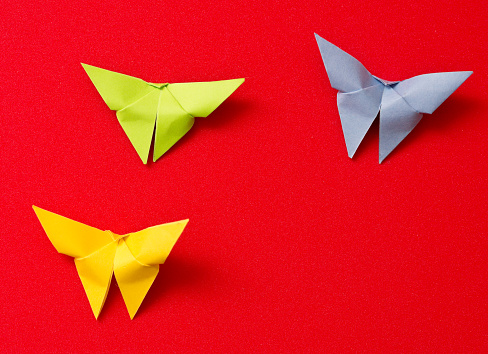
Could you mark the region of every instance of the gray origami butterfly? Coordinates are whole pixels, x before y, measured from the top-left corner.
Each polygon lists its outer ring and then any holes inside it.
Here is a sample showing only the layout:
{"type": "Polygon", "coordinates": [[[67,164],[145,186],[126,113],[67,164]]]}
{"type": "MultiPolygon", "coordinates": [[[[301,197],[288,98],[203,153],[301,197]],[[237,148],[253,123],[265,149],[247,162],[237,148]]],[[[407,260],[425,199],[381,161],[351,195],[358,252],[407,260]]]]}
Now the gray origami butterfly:
{"type": "Polygon", "coordinates": [[[371,75],[359,61],[326,40],[315,34],[321,55],[332,87],[340,91],[337,98],[340,117],[348,154],[351,159],[379,112],[379,162],[381,163],[391,152],[413,129],[422,118],[422,113],[432,113],[471,75],[473,71],[436,73],[416,76],[403,81],[387,81],[371,75]]]}

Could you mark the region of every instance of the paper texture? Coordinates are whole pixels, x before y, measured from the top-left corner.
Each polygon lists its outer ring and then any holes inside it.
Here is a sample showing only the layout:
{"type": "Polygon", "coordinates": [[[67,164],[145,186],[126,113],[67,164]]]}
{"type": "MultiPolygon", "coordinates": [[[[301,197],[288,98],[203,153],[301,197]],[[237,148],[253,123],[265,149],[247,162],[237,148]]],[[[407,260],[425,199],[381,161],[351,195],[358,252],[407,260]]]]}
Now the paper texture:
{"type": "Polygon", "coordinates": [[[194,117],[207,117],[244,82],[244,78],[238,79],[208,82],[180,83],[170,84],[166,83],[160,84],[149,83],[137,78],[81,63],[83,67],[100,94],[111,110],[115,110],[119,122],[144,164],[147,164],[153,134],[155,131],[153,161],[158,159],[191,129],[194,123],[194,117]]]}
{"type": "Polygon", "coordinates": [[[188,220],[184,220],[160,225],[124,235],[118,235],[108,231],[103,231],[69,219],[37,207],[32,206],[48,237],[58,252],[73,257],[79,275],[95,317],[98,318],[109,290],[113,274],[120,289],[131,319],[135,316],[137,311],[159,271],[159,264],[163,264],[187,224],[188,220]]]}
{"type": "Polygon", "coordinates": [[[315,34],[321,55],[332,87],[339,91],[337,99],[339,112],[348,154],[351,159],[379,112],[379,162],[381,163],[394,149],[415,127],[425,113],[431,114],[440,105],[471,75],[472,71],[436,73],[416,76],[403,81],[392,81],[384,80],[370,74],[359,61],[326,40],[315,34]]]}

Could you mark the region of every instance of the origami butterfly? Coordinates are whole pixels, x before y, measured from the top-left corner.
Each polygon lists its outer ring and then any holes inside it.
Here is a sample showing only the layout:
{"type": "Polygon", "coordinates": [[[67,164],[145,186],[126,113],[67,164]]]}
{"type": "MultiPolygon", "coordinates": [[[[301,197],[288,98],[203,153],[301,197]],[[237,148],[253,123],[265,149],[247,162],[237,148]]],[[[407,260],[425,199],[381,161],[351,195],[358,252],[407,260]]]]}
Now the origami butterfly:
{"type": "Polygon", "coordinates": [[[314,34],[332,87],[339,90],[337,99],[339,112],[348,154],[351,159],[379,112],[379,162],[381,163],[391,152],[413,129],[422,117],[422,113],[432,113],[471,75],[472,71],[436,73],[416,76],[403,81],[387,81],[371,75],[361,63],[353,57],[319,36],[314,34]]]}
{"type": "Polygon", "coordinates": [[[118,235],[109,231],[103,231],[75,221],[37,207],[33,206],[35,212],[48,237],[58,252],[73,257],[79,275],[95,317],[98,318],[109,290],[112,277],[114,274],[131,318],[135,315],[159,271],[159,265],[164,263],[174,245],[184,229],[189,220],[184,220],[152,227],[133,233],[118,235]]]}
{"type": "Polygon", "coordinates": [[[137,78],[81,63],[86,72],[102,97],[111,110],[115,110],[119,122],[144,164],[146,165],[154,130],[155,134],[153,161],[158,159],[191,129],[194,123],[194,117],[207,117],[244,82],[244,78],[230,80],[207,82],[181,83],[170,84],[166,83],[160,84],[149,83],[137,78]]]}

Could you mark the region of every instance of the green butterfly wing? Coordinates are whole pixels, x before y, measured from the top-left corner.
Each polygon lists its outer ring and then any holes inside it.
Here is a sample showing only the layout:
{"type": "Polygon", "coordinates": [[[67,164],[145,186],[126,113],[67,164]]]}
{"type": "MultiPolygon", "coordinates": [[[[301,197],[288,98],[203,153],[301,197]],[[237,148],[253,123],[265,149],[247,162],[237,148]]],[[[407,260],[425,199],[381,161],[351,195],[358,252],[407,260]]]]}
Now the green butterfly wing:
{"type": "Polygon", "coordinates": [[[151,142],[156,120],[156,112],[158,104],[159,93],[159,89],[138,78],[114,72],[82,63],[83,67],[98,91],[110,109],[117,111],[118,120],[142,161],[146,164],[148,158],[151,142]]]}
{"type": "Polygon", "coordinates": [[[168,88],[171,93],[179,103],[184,110],[194,117],[206,117],[211,113],[239,87],[244,81],[243,77],[240,79],[236,79],[219,81],[207,82],[183,83],[169,84],[168,88]]]}
{"type": "Polygon", "coordinates": [[[110,109],[118,111],[135,102],[156,88],[147,84],[146,82],[141,79],[81,63],[83,67],[98,91],[110,109]]]}
{"type": "Polygon", "coordinates": [[[188,132],[194,124],[194,117],[186,112],[166,87],[161,90],[157,114],[153,161],[157,160],[188,132]]]}

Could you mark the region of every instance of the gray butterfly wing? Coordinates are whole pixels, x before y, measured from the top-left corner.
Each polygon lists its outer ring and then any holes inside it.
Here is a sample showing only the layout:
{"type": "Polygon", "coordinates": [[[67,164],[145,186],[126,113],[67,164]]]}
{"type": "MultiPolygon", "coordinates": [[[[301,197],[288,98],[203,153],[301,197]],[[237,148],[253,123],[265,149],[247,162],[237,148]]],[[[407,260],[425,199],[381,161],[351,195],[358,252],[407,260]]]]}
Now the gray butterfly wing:
{"type": "Polygon", "coordinates": [[[359,61],[336,46],[315,34],[315,37],[332,87],[342,92],[350,92],[380,84],[359,61]]]}
{"type": "Polygon", "coordinates": [[[380,85],[377,85],[349,93],[345,93],[339,92],[337,96],[338,105],[340,117],[348,154],[348,156],[352,158],[357,149],[379,112],[384,86],[380,85]]]}
{"type": "Polygon", "coordinates": [[[372,76],[364,66],[356,59],[336,46],[315,34],[318,46],[332,87],[340,91],[337,96],[338,108],[349,158],[353,156],[377,115],[379,111],[384,85],[372,76]]]}
{"type": "Polygon", "coordinates": [[[465,71],[463,72],[453,72],[435,73],[416,76],[400,82],[394,86],[394,90],[405,99],[410,106],[418,112],[431,114],[472,74],[472,71],[465,71]]]}
{"type": "Polygon", "coordinates": [[[415,127],[422,117],[422,113],[433,113],[473,72],[465,71],[467,72],[455,72],[437,73],[421,75],[402,81],[385,89],[382,101],[380,116],[380,129],[379,158],[381,163],[391,152],[415,127]]]}
{"type": "Polygon", "coordinates": [[[404,98],[397,93],[396,90],[389,86],[386,86],[383,93],[380,114],[379,145],[379,162],[381,163],[413,129],[422,118],[422,114],[418,112],[409,105],[404,98]]]}

